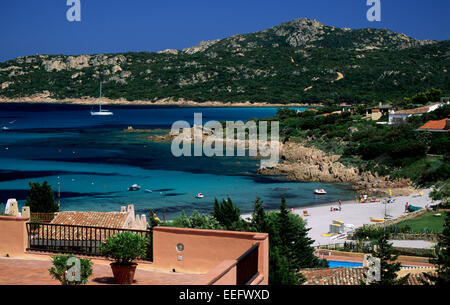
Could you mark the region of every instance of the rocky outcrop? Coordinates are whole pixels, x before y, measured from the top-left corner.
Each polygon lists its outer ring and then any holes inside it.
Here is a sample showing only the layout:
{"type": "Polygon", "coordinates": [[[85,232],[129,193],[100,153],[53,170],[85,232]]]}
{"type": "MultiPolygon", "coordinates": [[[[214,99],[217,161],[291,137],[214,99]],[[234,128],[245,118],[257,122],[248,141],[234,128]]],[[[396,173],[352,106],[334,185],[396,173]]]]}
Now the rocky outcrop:
{"type": "Polygon", "coordinates": [[[387,193],[389,189],[396,189],[396,195],[410,194],[413,190],[410,180],[404,179],[393,181],[387,176],[380,176],[367,172],[362,171],[355,167],[348,167],[339,162],[340,155],[328,155],[323,151],[296,143],[287,143],[280,146],[280,161],[278,165],[272,168],[259,168],[258,173],[268,175],[283,175],[294,181],[340,182],[352,183],[355,190],[369,194],[383,194],[387,193]]]}

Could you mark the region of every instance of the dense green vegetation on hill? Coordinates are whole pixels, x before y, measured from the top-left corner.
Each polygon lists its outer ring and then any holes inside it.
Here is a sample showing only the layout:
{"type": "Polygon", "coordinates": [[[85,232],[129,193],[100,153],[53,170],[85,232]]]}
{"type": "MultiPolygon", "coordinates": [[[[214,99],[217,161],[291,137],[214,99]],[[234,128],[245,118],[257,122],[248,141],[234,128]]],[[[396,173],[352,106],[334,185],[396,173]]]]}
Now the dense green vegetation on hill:
{"type": "Polygon", "coordinates": [[[280,121],[280,136],[283,141],[296,141],[322,149],[328,152],[342,155],[340,161],[345,164],[357,166],[362,169],[383,175],[389,175],[394,178],[409,178],[419,186],[429,186],[439,182],[446,183],[450,177],[450,144],[448,132],[436,133],[419,131],[415,130],[429,120],[439,120],[450,116],[450,105],[445,105],[432,112],[419,116],[409,117],[404,124],[398,125],[377,124],[377,122],[369,119],[362,119],[361,115],[348,112],[332,114],[324,116],[317,112],[309,110],[299,113],[287,108],[280,109],[274,119],[280,121]]]}
{"type": "Polygon", "coordinates": [[[170,50],[158,53],[129,53],[73,56],[55,55],[41,55],[19,58],[0,64],[0,97],[17,98],[48,91],[51,97],[59,99],[65,98],[98,97],[99,80],[103,80],[104,96],[112,99],[141,100],[155,100],[164,98],[185,99],[197,101],[256,102],[286,103],[295,102],[362,103],[397,100],[421,90],[437,87],[450,92],[450,82],[448,77],[450,41],[436,42],[423,42],[386,30],[365,29],[353,30],[328,27],[314,20],[298,19],[261,32],[234,36],[183,50],[170,50]],[[339,72],[344,77],[337,80],[339,72]]]}

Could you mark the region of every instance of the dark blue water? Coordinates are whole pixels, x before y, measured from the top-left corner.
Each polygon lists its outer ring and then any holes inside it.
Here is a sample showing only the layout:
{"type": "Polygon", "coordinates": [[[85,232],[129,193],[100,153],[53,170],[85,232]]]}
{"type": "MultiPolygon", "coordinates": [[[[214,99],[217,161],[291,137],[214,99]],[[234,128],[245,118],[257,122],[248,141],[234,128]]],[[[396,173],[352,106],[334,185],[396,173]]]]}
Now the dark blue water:
{"type": "Polygon", "coordinates": [[[353,198],[353,192],[344,184],[286,182],[282,177],[269,177],[257,175],[258,160],[246,157],[174,157],[170,150],[170,143],[155,143],[148,140],[147,134],[122,132],[125,127],[132,126],[136,129],[151,129],[158,134],[161,127],[168,129],[177,119],[193,123],[194,112],[201,112],[204,124],[207,120],[232,121],[271,117],[276,113],[276,108],[194,108],[135,106],[111,106],[105,107],[114,112],[114,116],[102,117],[91,116],[87,106],[57,105],[1,104],[0,109],[0,126],[7,126],[9,130],[0,132],[0,202],[5,203],[8,198],[16,198],[23,205],[29,190],[28,182],[48,180],[58,196],[58,180],[60,184],[61,210],[73,210],[118,211],[122,205],[134,204],[138,212],[146,213],[151,209],[161,212],[165,211],[170,219],[184,209],[188,214],[195,210],[206,212],[210,211],[216,198],[225,198],[229,195],[244,213],[252,210],[252,203],[258,195],[263,199],[267,209],[277,209],[282,195],[286,197],[289,206],[294,207],[353,198]],[[312,190],[319,187],[327,189],[328,194],[324,196],[313,195],[312,190]],[[126,188],[135,183],[142,187],[141,191],[129,192],[126,188]],[[194,198],[199,191],[205,195],[203,199],[194,198]],[[153,193],[146,193],[143,189],[150,189],[153,193]]]}

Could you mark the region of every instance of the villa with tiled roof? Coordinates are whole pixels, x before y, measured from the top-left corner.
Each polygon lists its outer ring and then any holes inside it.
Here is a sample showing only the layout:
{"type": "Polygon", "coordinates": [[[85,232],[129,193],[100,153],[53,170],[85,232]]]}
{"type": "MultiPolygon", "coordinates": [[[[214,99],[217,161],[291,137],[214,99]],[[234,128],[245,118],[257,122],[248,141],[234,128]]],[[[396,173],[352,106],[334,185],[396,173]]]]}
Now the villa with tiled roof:
{"type": "Polygon", "coordinates": [[[449,102],[443,103],[445,102],[437,102],[426,106],[410,109],[400,110],[394,111],[396,110],[391,110],[389,113],[389,124],[393,124],[400,123],[404,122],[408,117],[416,115],[421,115],[425,113],[431,112],[435,110],[449,102]]]}
{"type": "Polygon", "coordinates": [[[146,216],[144,214],[140,216],[135,214],[133,205],[129,205],[128,207],[122,206],[120,212],[116,212],[70,211],[65,211],[57,212],[51,221],[48,226],[42,226],[35,232],[36,240],[87,240],[94,241],[105,240],[110,236],[120,232],[113,229],[146,230],[147,226],[146,216]],[[106,228],[112,230],[97,230],[94,228],[106,228]],[[61,225],[67,226],[67,230],[62,229],[61,225]],[[90,227],[95,229],[88,229],[85,227],[90,227]]]}
{"type": "Polygon", "coordinates": [[[88,226],[109,228],[126,229],[140,229],[145,230],[147,226],[146,216],[144,214],[140,216],[135,214],[133,205],[129,205],[128,208],[122,206],[120,212],[101,212],[85,211],[87,212],[79,211],[64,211],[55,213],[55,216],[51,222],[51,224],[72,225],[88,226]]]}
{"type": "MultiPolygon", "coordinates": [[[[339,267],[335,268],[304,269],[300,271],[306,278],[306,282],[302,285],[360,285],[365,279],[365,269],[362,267],[339,267]]],[[[431,284],[424,274],[427,273],[436,276],[437,274],[434,268],[417,268],[403,268],[398,272],[398,276],[402,277],[409,274],[407,285],[423,285],[423,281],[431,284]]]]}
{"type": "Polygon", "coordinates": [[[431,120],[426,123],[422,126],[417,129],[419,131],[441,132],[448,132],[450,129],[450,120],[449,118],[445,118],[441,120],[431,120]]]}

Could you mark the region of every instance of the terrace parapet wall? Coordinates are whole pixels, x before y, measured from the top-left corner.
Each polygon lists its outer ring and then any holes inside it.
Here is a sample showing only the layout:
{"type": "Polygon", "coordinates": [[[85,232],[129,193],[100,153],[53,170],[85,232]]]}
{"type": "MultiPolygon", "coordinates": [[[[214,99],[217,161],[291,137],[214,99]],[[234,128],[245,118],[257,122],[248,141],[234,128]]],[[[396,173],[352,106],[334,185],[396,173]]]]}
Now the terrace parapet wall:
{"type": "Polygon", "coordinates": [[[13,255],[21,255],[25,253],[27,246],[28,237],[27,236],[26,224],[30,219],[25,217],[7,216],[0,216],[0,256],[13,255]]]}
{"type": "Polygon", "coordinates": [[[154,227],[153,230],[153,259],[154,267],[163,270],[169,271],[206,274],[200,282],[214,282],[220,284],[234,284],[236,272],[236,260],[251,247],[255,244],[259,242],[258,255],[258,270],[259,276],[252,282],[257,282],[261,284],[268,284],[269,256],[269,243],[268,234],[264,233],[224,231],[218,230],[207,230],[164,227],[154,227]],[[179,251],[179,245],[182,245],[182,251],[179,251]]]}

